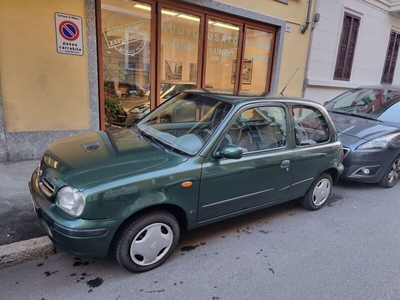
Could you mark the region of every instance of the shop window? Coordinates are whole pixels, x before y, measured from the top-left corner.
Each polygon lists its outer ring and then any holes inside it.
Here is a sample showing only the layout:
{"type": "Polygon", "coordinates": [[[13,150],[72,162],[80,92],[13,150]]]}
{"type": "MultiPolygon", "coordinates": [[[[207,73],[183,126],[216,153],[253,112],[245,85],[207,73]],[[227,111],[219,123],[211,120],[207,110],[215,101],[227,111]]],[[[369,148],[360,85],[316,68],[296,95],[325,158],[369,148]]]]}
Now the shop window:
{"type": "Polygon", "coordinates": [[[163,8],[161,11],[161,40],[160,59],[159,72],[161,79],[161,85],[164,91],[161,95],[160,103],[164,101],[183,90],[197,88],[198,74],[198,69],[200,25],[200,17],[189,13],[163,8]]]}
{"type": "Polygon", "coordinates": [[[229,23],[223,22],[213,19],[208,19],[207,29],[206,70],[205,80],[207,85],[213,85],[212,89],[233,94],[236,80],[237,59],[240,27],[229,23]]]}
{"type": "Polygon", "coordinates": [[[101,0],[101,25],[99,37],[103,40],[98,52],[103,54],[100,66],[101,85],[104,89],[100,105],[104,104],[106,121],[111,125],[123,126],[131,124],[133,120],[139,119],[149,111],[183,90],[198,88],[203,88],[213,92],[248,95],[260,95],[269,91],[270,87],[273,52],[277,28],[242,18],[202,9],[197,10],[196,6],[183,4],[175,5],[173,1],[135,1],[101,0]]]}
{"type": "Polygon", "coordinates": [[[101,15],[102,21],[103,76],[105,93],[105,108],[106,118],[109,123],[113,123],[117,118],[123,118],[127,116],[124,111],[144,102],[148,102],[147,96],[150,83],[150,65],[151,57],[150,53],[151,27],[151,6],[146,4],[134,1],[128,2],[119,2],[118,6],[102,5],[101,15]]]}
{"type": "Polygon", "coordinates": [[[270,76],[270,68],[269,70],[270,62],[271,47],[273,40],[273,34],[269,32],[248,28],[246,28],[245,34],[244,53],[242,63],[242,73],[240,94],[249,94],[253,95],[265,93],[270,86],[267,86],[268,76],[270,76]]]}
{"type": "Polygon", "coordinates": [[[350,79],[355,50],[357,39],[360,23],[360,17],[345,12],[343,22],[341,37],[339,42],[339,46],[335,69],[334,76],[334,80],[350,81],[350,79]]]}
{"type": "Polygon", "coordinates": [[[391,31],[389,43],[384,66],[381,82],[383,84],[392,84],[398,54],[400,41],[400,33],[393,31],[391,31]]]}

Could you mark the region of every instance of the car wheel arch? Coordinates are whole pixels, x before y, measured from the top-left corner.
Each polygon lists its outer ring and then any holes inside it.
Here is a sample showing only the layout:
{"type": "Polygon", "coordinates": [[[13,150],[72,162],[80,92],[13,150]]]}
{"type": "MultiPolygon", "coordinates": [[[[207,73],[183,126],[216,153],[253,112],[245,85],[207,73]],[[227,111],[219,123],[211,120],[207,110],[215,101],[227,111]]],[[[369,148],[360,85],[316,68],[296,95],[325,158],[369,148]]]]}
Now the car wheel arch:
{"type": "Polygon", "coordinates": [[[320,175],[324,173],[325,173],[325,172],[330,174],[332,178],[333,185],[336,185],[339,179],[340,173],[339,175],[339,171],[335,168],[332,168],[328,169],[321,173],[320,175]]]}
{"type": "Polygon", "coordinates": [[[158,211],[163,211],[171,213],[175,217],[179,224],[181,230],[187,229],[188,225],[188,219],[186,214],[184,210],[180,207],[176,205],[172,204],[159,204],[161,205],[156,205],[137,211],[127,218],[122,223],[115,232],[111,245],[110,249],[113,249],[113,247],[118,240],[120,234],[124,232],[125,228],[136,218],[138,218],[142,215],[158,211]]]}

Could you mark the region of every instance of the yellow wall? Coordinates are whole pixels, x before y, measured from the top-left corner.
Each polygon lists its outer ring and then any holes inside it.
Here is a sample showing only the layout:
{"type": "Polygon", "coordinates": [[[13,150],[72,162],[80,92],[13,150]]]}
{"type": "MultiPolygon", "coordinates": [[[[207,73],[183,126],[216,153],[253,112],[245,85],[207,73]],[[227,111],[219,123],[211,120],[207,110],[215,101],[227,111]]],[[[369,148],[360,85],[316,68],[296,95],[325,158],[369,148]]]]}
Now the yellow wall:
{"type": "MultiPolygon", "coordinates": [[[[301,24],[305,24],[309,0],[290,0],[288,5],[274,0],[242,1],[244,0],[222,0],[221,2],[233,5],[281,19],[286,20],[288,25],[292,26],[292,32],[285,32],[284,42],[280,72],[278,90],[279,93],[291,78],[297,68],[299,68],[292,80],[286,89],[284,94],[287,96],[301,96],[302,92],[304,76],[306,65],[308,48],[310,37],[310,31],[311,25],[304,35],[300,33],[301,28],[301,24]]],[[[314,9],[310,13],[310,21],[312,18],[314,9]]]]}
{"type": "Polygon", "coordinates": [[[2,96],[5,132],[73,130],[89,130],[90,120],[87,47],[86,42],[85,9],[84,0],[18,0],[0,0],[0,87],[2,96]],[[82,30],[84,46],[84,56],[60,54],[56,51],[55,12],[77,15],[82,18],[82,30]]]}

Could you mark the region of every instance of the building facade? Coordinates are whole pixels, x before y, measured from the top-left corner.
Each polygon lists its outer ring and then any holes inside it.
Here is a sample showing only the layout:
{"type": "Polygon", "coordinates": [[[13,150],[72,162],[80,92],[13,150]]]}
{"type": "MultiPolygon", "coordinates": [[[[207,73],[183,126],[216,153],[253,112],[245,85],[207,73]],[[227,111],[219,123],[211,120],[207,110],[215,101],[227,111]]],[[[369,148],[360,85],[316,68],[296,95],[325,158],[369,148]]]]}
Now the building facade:
{"type": "Polygon", "coordinates": [[[305,97],[318,101],[322,103],[349,89],[364,85],[391,84],[400,84],[400,63],[397,59],[400,41],[400,0],[319,0],[316,4],[315,11],[319,16],[319,22],[314,25],[307,74],[307,85],[305,91],[305,97]]]}
{"type": "Polygon", "coordinates": [[[14,161],[40,158],[49,143],[61,138],[93,130],[106,129],[111,119],[121,117],[120,113],[115,114],[115,107],[120,105],[126,111],[139,105],[149,104],[152,109],[164,101],[163,93],[178,86],[187,86],[207,89],[213,91],[239,95],[260,95],[279,92],[291,81],[285,89],[285,95],[302,96],[310,36],[310,25],[314,9],[312,0],[262,0],[252,1],[226,0],[222,1],[172,0],[68,0],[22,1],[2,0],[0,6],[0,161],[14,161]]]}

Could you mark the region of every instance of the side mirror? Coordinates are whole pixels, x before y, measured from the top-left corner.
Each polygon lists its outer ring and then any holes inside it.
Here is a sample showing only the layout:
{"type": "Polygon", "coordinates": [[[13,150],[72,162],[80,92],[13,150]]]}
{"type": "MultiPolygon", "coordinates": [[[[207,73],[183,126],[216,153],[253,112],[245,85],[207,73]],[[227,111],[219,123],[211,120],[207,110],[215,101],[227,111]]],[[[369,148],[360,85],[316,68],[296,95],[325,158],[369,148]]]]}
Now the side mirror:
{"type": "Polygon", "coordinates": [[[242,148],[239,147],[235,145],[229,144],[228,144],[224,146],[218,154],[220,157],[232,159],[239,159],[242,157],[243,153],[242,148]]]}

